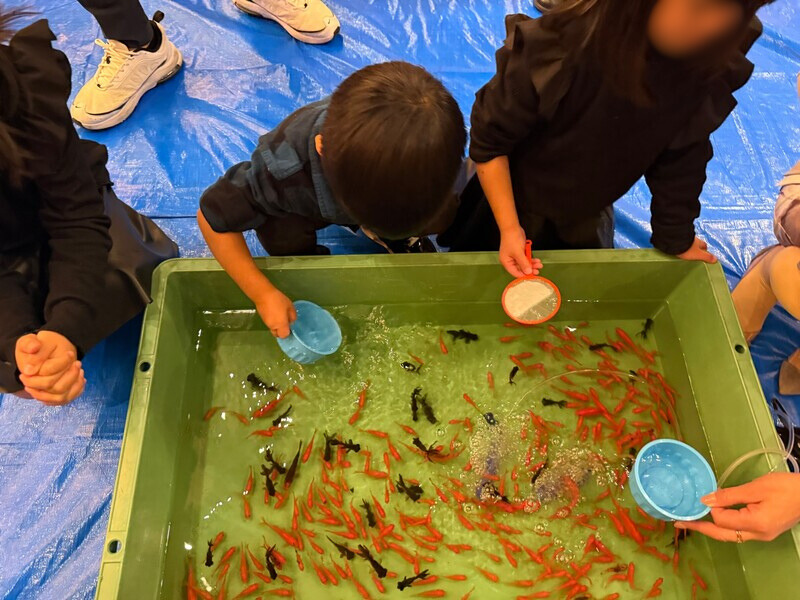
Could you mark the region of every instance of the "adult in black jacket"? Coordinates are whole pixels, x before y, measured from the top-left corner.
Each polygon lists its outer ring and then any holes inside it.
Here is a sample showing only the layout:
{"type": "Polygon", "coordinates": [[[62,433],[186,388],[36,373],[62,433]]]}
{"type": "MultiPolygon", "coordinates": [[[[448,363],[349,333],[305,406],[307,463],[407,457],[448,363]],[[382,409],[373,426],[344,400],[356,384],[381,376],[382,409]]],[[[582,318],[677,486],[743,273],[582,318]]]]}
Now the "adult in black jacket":
{"type": "MultiPolygon", "coordinates": [[[[80,361],[85,352],[140,311],[149,299],[150,274],[160,261],[177,255],[177,247],[156,225],[115,198],[106,167],[106,147],[78,139],[66,105],[70,90],[70,68],[66,57],[50,45],[55,38],[43,19],[18,32],[7,44],[0,44],[0,161],[0,391],[26,393],[42,402],[59,404],[74,399],[82,392],[85,381],[80,361]]],[[[0,15],[0,41],[8,40],[16,14],[0,15]]]]}

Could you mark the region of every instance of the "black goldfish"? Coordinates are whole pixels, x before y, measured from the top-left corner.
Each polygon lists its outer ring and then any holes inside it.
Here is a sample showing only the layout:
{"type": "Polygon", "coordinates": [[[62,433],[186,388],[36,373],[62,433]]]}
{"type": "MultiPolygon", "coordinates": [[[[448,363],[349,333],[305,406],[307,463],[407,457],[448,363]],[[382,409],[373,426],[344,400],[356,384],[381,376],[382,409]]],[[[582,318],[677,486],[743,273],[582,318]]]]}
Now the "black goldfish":
{"type": "Polygon", "coordinates": [[[418,419],[418,415],[419,405],[420,401],[423,397],[421,393],[423,388],[417,387],[411,393],[410,403],[412,415],[412,420],[417,423],[418,419]]]}
{"type": "Polygon", "coordinates": [[[302,444],[302,440],[299,444],[298,450],[291,464],[286,473],[284,484],[285,489],[288,489],[291,485],[296,475],[303,443],[302,444]]]}
{"type": "Polygon", "coordinates": [[[408,372],[415,373],[419,374],[423,365],[416,365],[407,361],[401,362],[401,367],[408,372]]]}
{"type": "Polygon", "coordinates": [[[257,391],[265,391],[280,392],[279,388],[272,384],[267,384],[254,373],[250,373],[247,377],[247,381],[251,384],[252,388],[257,391]]]}
{"type": "Polygon", "coordinates": [[[396,483],[397,490],[407,495],[408,498],[415,502],[419,500],[423,494],[423,489],[420,485],[408,484],[406,483],[400,474],[399,479],[396,483]]]}
{"type": "Polygon", "coordinates": [[[372,567],[375,571],[377,576],[382,579],[388,574],[388,570],[381,565],[371,554],[368,548],[361,543],[358,547],[360,552],[360,556],[369,562],[372,567]]]}
{"type": "Polygon", "coordinates": [[[277,417],[272,421],[272,426],[277,427],[283,420],[287,418],[293,407],[290,405],[284,413],[283,413],[277,417]]]}
{"type": "Polygon", "coordinates": [[[599,351],[605,349],[609,349],[618,352],[618,351],[613,345],[606,343],[598,343],[589,346],[589,351],[599,351]]]}
{"type": "Polygon", "coordinates": [[[373,528],[377,526],[377,522],[373,513],[371,505],[365,500],[363,500],[360,506],[364,509],[367,520],[369,527],[373,527],[373,528]]]}
{"type": "Polygon", "coordinates": [[[468,344],[473,341],[478,341],[479,337],[477,334],[467,331],[463,329],[457,330],[447,330],[447,333],[452,336],[454,342],[460,339],[468,344]]]}
{"type": "Polygon", "coordinates": [[[531,481],[531,485],[533,486],[538,478],[542,473],[548,465],[548,461],[546,459],[544,463],[532,474],[531,481]]]}
{"type": "Polygon", "coordinates": [[[273,470],[276,470],[279,474],[283,475],[286,471],[285,467],[282,466],[280,462],[273,457],[271,449],[267,448],[265,451],[265,460],[269,462],[272,466],[273,470]]]}
{"type": "Polygon", "coordinates": [[[413,440],[413,445],[419,449],[424,453],[427,460],[432,462],[432,457],[439,456],[441,453],[434,444],[427,446],[421,441],[419,437],[415,437],[413,440]]]}
{"type": "Polygon", "coordinates": [[[276,580],[278,577],[277,571],[275,565],[273,561],[273,557],[276,547],[275,545],[270,547],[266,547],[266,543],[264,544],[265,550],[265,565],[268,571],[269,575],[272,580],[276,580]]]}
{"type": "Polygon", "coordinates": [[[644,321],[642,330],[637,334],[640,337],[644,340],[648,340],[648,336],[652,329],[654,322],[652,318],[648,318],[644,321]]]}
{"type": "Polygon", "coordinates": [[[265,478],[265,487],[270,497],[274,497],[276,495],[276,491],[271,477],[273,469],[268,469],[267,464],[263,464],[261,468],[261,473],[265,478]]]}
{"type": "Polygon", "coordinates": [[[208,547],[205,560],[205,567],[209,567],[213,566],[213,540],[208,540],[208,547]]]}
{"type": "Polygon", "coordinates": [[[561,400],[557,401],[544,397],[541,402],[543,407],[553,406],[557,406],[562,409],[567,406],[567,400],[561,400]]]}
{"type": "Polygon", "coordinates": [[[323,433],[325,440],[325,448],[323,458],[324,462],[329,463],[332,458],[332,449],[333,447],[332,440],[334,440],[334,436],[329,436],[326,431],[323,433]]]}
{"type": "Polygon", "coordinates": [[[397,588],[402,591],[407,588],[411,586],[414,582],[418,580],[422,580],[426,579],[429,575],[427,568],[414,576],[410,576],[403,579],[397,584],[397,588]]]}
{"type": "Polygon", "coordinates": [[[343,557],[348,560],[352,560],[356,556],[355,552],[346,546],[335,541],[329,537],[328,538],[329,540],[339,552],[340,557],[343,557]]]}

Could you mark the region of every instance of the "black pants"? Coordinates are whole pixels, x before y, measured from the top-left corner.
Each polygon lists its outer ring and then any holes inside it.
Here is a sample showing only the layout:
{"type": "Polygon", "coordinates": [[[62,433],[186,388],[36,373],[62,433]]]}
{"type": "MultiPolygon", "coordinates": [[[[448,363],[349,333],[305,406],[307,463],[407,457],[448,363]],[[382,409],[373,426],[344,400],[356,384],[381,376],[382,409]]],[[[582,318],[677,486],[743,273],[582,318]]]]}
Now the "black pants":
{"type": "Polygon", "coordinates": [[[106,38],[123,42],[131,48],[143,47],[151,41],[153,32],[151,23],[138,0],[79,0],[82,6],[92,14],[100,26],[106,38]]]}
{"type": "MultiPolygon", "coordinates": [[[[178,256],[178,248],[154,222],[141,215],[117,198],[110,186],[104,186],[103,193],[105,211],[110,220],[109,234],[112,242],[103,289],[98,290],[93,300],[94,320],[80,325],[88,332],[86,350],[108,336],[141,311],[149,301],[152,272],[161,261],[178,256]]],[[[43,312],[48,289],[50,251],[45,241],[10,253],[0,254],[0,307],[6,323],[13,324],[0,331],[0,392],[14,392],[20,389],[14,355],[15,342],[20,336],[38,329],[44,322],[43,312]]]]}
{"type": "MultiPolygon", "coordinates": [[[[535,207],[518,207],[518,217],[527,237],[532,241],[534,250],[591,249],[613,248],[614,221],[613,208],[609,206],[597,215],[589,218],[568,220],[552,220],[536,213],[535,207]]],[[[471,178],[462,195],[458,213],[454,222],[447,231],[439,236],[438,242],[452,251],[495,251],[499,249],[500,233],[488,202],[476,177],[471,178]]]]}

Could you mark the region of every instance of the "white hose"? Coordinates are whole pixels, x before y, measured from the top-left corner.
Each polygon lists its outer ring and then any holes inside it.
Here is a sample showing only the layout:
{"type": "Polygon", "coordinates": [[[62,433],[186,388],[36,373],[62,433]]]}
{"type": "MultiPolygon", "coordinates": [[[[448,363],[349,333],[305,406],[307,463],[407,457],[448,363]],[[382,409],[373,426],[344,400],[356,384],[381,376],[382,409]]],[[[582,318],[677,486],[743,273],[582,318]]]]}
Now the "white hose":
{"type": "Polygon", "coordinates": [[[787,452],[773,449],[755,449],[741,456],[737,459],[727,468],[718,481],[718,487],[722,488],[725,482],[734,471],[745,462],[750,459],[762,455],[776,455],[786,460],[792,465],[794,472],[800,472],[800,468],[795,458],[787,452]]]}
{"type": "MultiPolygon", "coordinates": [[[[722,488],[725,482],[735,470],[745,462],[755,457],[763,455],[776,455],[787,461],[791,464],[794,473],[800,473],[800,467],[797,461],[791,454],[791,449],[794,448],[795,440],[794,424],[788,414],[784,411],[774,406],[773,411],[785,424],[789,432],[789,437],[788,444],[784,447],[783,451],[771,449],[758,449],[748,452],[741,456],[731,463],[718,480],[718,487],[722,488]]],[[[771,473],[774,468],[770,469],[771,473]]]]}

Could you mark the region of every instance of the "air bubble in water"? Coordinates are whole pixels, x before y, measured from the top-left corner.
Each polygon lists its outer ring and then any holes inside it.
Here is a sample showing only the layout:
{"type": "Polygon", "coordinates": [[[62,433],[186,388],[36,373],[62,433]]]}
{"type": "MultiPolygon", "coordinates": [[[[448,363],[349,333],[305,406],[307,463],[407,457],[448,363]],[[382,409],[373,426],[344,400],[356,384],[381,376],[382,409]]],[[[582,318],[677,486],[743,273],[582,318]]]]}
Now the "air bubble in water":
{"type": "Polygon", "coordinates": [[[438,437],[442,437],[444,436],[446,432],[445,431],[443,428],[439,428],[438,430],[437,428],[436,434],[438,437]]]}
{"type": "Polygon", "coordinates": [[[536,523],[533,528],[534,532],[538,534],[542,534],[546,532],[547,528],[545,524],[540,522],[541,523],[536,523]]]}

